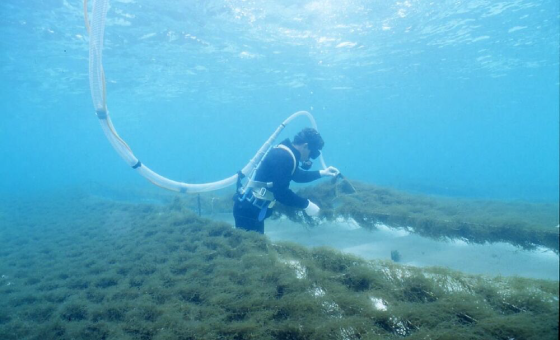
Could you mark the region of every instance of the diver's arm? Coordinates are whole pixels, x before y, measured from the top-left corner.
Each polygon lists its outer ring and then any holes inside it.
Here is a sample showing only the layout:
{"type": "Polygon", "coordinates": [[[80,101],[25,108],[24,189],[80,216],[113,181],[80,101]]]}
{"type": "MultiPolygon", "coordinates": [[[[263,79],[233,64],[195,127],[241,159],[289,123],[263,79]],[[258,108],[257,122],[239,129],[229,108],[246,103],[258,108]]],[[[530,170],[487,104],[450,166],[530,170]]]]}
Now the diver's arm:
{"type": "Polygon", "coordinates": [[[305,209],[308,205],[308,200],[294,193],[289,187],[292,177],[293,159],[287,152],[279,152],[269,159],[273,162],[269,164],[273,179],[273,186],[271,190],[274,194],[276,200],[285,205],[301,209],[305,209]]]}
{"type": "Polygon", "coordinates": [[[274,195],[277,201],[287,206],[295,207],[296,208],[303,209],[307,208],[308,204],[309,204],[308,200],[296,194],[290,189],[286,187],[286,189],[275,190],[274,195]]]}
{"type": "Polygon", "coordinates": [[[311,182],[320,178],[321,178],[321,175],[319,171],[305,171],[297,167],[292,177],[292,180],[297,183],[306,183],[311,182]]]}

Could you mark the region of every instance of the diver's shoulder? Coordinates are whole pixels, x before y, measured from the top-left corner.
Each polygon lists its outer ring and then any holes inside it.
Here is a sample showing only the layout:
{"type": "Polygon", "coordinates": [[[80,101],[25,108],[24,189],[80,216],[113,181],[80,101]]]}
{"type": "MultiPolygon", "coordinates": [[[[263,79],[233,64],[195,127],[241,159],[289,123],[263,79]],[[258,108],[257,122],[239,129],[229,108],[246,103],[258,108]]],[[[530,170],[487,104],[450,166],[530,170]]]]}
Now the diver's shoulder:
{"type": "Polygon", "coordinates": [[[282,148],[278,147],[273,147],[269,152],[269,156],[272,157],[281,159],[284,158],[288,159],[289,158],[291,159],[292,157],[288,151],[282,148]]]}

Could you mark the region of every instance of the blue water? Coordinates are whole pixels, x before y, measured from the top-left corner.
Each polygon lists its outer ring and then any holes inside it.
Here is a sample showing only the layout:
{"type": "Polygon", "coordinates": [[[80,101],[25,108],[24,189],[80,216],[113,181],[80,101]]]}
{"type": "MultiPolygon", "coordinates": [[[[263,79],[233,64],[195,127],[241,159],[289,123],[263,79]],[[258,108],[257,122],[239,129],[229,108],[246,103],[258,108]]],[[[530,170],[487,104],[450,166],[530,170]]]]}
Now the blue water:
{"type": "MultiPolygon", "coordinates": [[[[206,182],[232,175],[245,164],[273,130],[291,113],[303,109],[313,113],[326,142],[324,153],[326,162],[339,168],[347,177],[405,190],[454,196],[558,202],[559,174],[559,4],[557,0],[533,1],[522,0],[416,1],[269,1],[224,1],[118,0],[110,2],[103,59],[107,82],[108,107],[116,129],[142,162],[164,176],[184,182],[206,182]]],[[[7,195],[45,192],[94,182],[143,188],[151,185],[129,168],[112,149],[102,133],[91,103],[88,76],[88,43],[81,2],[67,0],[25,1],[5,0],[0,3],[0,114],[0,194],[7,195]]],[[[284,137],[290,137],[307,122],[302,120],[290,127],[284,137]]]]}

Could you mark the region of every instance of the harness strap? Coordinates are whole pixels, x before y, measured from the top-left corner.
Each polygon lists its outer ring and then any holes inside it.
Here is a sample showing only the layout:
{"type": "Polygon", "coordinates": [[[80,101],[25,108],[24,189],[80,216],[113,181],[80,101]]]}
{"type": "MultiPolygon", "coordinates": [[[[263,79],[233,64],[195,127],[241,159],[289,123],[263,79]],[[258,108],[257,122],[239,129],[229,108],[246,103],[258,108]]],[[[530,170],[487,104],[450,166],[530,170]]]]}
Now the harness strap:
{"type": "MultiPolygon", "coordinates": [[[[247,200],[260,209],[258,217],[258,221],[260,222],[264,220],[268,209],[273,207],[276,201],[273,193],[268,190],[273,186],[273,182],[266,182],[256,181],[251,178],[240,192],[241,184],[241,180],[244,176],[239,170],[237,178],[238,193],[242,196],[238,198],[240,201],[247,200]]],[[[297,163],[295,155],[289,147],[280,144],[275,148],[280,148],[288,152],[292,158],[293,162],[293,166],[291,174],[292,176],[294,174],[297,167],[297,163]]]]}
{"type": "Polygon", "coordinates": [[[284,145],[280,144],[275,148],[280,148],[288,152],[291,156],[293,160],[294,164],[293,163],[293,168],[291,174],[292,175],[294,174],[297,166],[297,163],[296,158],[294,154],[290,148],[284,145]]]}
{"type": "Polygon", "coordinates": [[[273,186],[273,182],[262,182],[251,180],[250,179],[245,189],[247,191],[252,191],[253,196],[254,196],[259,199],[263,200],[272,201],[275,199],[273,194],[269,189],[273,186]]]}
{"type": "Polygon", "coordinates": [[[242,180],[245,176],[242,172],[240,169],[237,173],[237,177],[236,186],[237,192],[241,191],[239,190],[242,186],[242,180]]]}

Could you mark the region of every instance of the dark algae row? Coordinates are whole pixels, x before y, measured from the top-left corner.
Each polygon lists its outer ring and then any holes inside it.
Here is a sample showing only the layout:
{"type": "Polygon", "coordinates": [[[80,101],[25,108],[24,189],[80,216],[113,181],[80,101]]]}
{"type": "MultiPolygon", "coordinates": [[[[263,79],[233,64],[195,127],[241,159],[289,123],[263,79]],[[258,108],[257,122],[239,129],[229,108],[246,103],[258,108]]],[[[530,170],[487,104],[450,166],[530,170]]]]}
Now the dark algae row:
{"type": "Polygon", "coordinates": [[[382,261],[368,261],[325,248],[309,249],[290,243],[272,244],[265,236],[233,229],[230,225],[202,218],[176,201],[168,205],[129,204],[112,202],[81,194],[30,200],[3,200],[0,209],[0,339],[280,339],[284,340],[319,339],[558,339],[558,282],[518,278],[493,278],[465,274],[440,268],[420,269],[382,261]]]}
{"type": "MultiPolygon", "coordinates": [[[[356,181],[339,180],[334,183],[330,181],[323,181],[320,185],[307,186],[297,192],[321,206],[320,219],[310,219],[302,213],[276,203],[274,217],[278,218],[284,215],[294,221],[313,226],[323,221],[337,220],[341,217],[354,219],[362,227],[368,229],[376,229],[379,222],[393,228],[402,228],[420,235],[438,240],[451,239],[460,239],[470,243],[505,242],[529,250],[544,247],[559,253],[559,202],[537,202],[482,200],[415,194],[356,181]]],[[[231,214],[233,204],[231,189],[216,193],[208,193],[196,195],[171,196],[162,191],[149,193],[149,197],[156,197],[160,200],[172,205],[185,206],[204,216],[211,217],[216,214],[231,214]]],[[[117,190],[110,193],[119,195],[123,192],[117,190]]],[[[144,196],[147,194],[138,192],[136,196],[144,196]]]]}
{"type": "MultiPolygon", "coordinates": [[[[418,195],[358,182],[350,182],[356,192],[349,194],[349,181],[340,181],[335,184],[326,182],[317,186],[305,188],[299,192],[322,207],[321,217],[330,221],[340,217],[352,218],[364,228],[375,229],[377,223],[383,223],[394,228],[403,228],[421,235],[435,239],[454,238],[476,243],[495,242],[506,242],[527,249],[534,249],[539,246],[546,247],[558,253],[559,247],[559,208],[558,203],[538,203],[489,201],[418,195]]],[[[287,215],[291,220],[313,224],[312,220],[285,207],[278,206],[279,213],[287,215]]]]}

